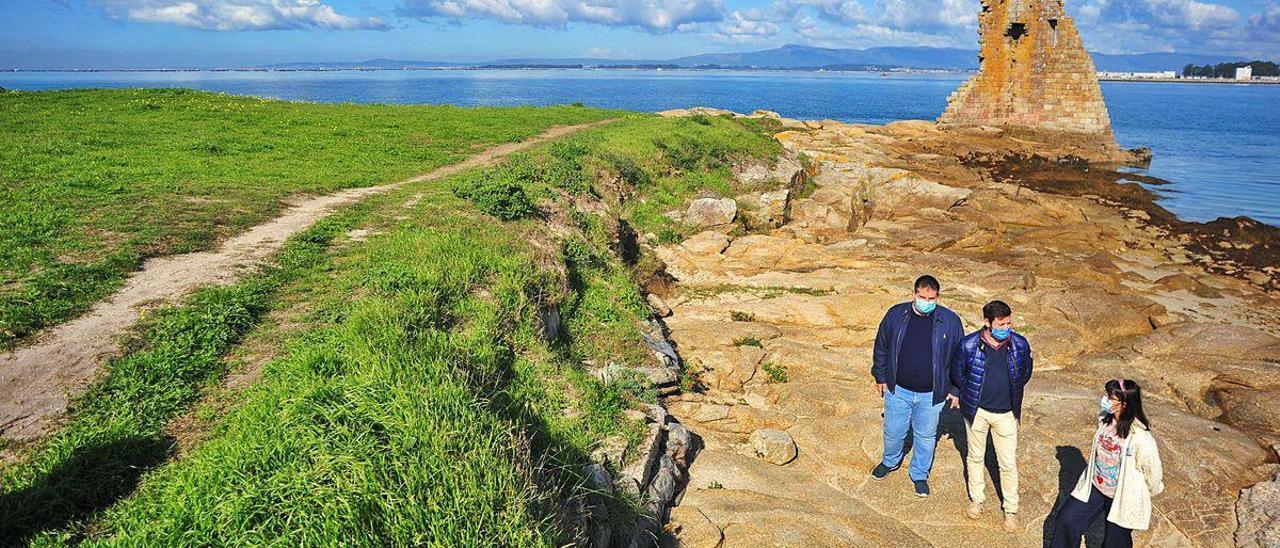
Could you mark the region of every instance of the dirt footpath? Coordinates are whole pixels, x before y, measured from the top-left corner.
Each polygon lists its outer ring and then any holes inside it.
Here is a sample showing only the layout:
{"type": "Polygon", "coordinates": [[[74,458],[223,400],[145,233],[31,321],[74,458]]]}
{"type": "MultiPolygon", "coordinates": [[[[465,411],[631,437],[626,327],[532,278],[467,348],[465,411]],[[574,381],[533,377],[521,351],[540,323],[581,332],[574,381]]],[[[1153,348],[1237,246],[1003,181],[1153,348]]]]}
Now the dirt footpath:
{"type": "Polygon", "coordinates": [[[160,303],[173,302],[203,286],[228,284],[259,267],[283,246],[286,240],[340,207],[407,184],[442,178],[476,167],[487,165],[505,156],[612,120],[587,124],[553,127],[541,134],[523,141],[499,145],[459,162],[403,181],[379,186],[351,189],[300,201],[279,216],[226,241],[215,250],[152,259],[126,281],[124,287],[80,317],[40,333],[25,346],[0,355],[0,438],[18,446],[40,438],[54,427],[66,408],[70,397],[83,391],[96,377],[101,362],[118,352],[120,336],[138,321],[142,312],[160,303]]]}

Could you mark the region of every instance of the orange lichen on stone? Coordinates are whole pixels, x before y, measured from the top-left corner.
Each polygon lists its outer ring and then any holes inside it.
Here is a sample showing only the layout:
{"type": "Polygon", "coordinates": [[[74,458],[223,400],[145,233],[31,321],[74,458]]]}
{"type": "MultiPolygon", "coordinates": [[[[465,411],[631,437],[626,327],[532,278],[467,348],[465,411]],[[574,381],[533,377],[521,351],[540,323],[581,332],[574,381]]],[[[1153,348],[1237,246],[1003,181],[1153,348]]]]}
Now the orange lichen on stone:
{"type": "Polygon", "coordinates": [[[993,126],[1065,134],[1077,142],[1084,142],[1110,150],[1118,150],[1096,74],[1096,69],[1071,19],[1064,13],[1062,0],[983,0],[979,26],[980,42],[979,72],[950,96],[948,107],[938,121],[941,126],[993,126]]]}

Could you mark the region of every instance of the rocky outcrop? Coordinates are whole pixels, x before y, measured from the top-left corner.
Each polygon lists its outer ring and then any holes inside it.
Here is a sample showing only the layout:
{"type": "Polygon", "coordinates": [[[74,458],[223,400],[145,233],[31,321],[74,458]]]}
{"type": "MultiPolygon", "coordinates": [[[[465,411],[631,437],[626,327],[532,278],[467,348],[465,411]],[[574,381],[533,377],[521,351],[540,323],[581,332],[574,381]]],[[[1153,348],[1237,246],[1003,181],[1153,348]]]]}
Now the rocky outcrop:
{"type": "Polygon", "coordinates": [[[663,299],[673,314],[664,320],[688,370],[704,389],[666,397],[668,411],[700,436],[704,445],[688,469],[688,484],[672,529],[692,545],[753,546],[920,546],[958,538],[967,546],[1041,546],[1051,513],[1083,469],[1102,382],[1120,375],[1141,381],[1165,464],[1167,493],[1156,499],[1152,530],[1136,535],[1140,545],[1227,546],[1269,530],[1268,496],[1276,458],[1267,448],[1277,440],[1275,397],[1280,391],[1280,298],[1245,279],[1206,271],[1193,248],[1182,247],[1143,217],[1095,198],[1041,190],[992,176],[965,158],[1007,147],[1034,146],[1007,139],[999,128],[961,141],[928,123],[897,123],[882,127],[824,122],[822,128],[779,134],[788,151],[815,159],[812,194],[792,196],[786,222],[749,233],[708,230],[654,250],[675,280],[675,292],[663,299]],[[924,271],[942,277],[944,303],[965,317],[967,329],[978,327],[981,304],[998,297],[1014,306],[1016,327],[1030,339],[1037,357],[1035,375],[1027,389],[1019,452],[1022,489],[1022,529],[1006,534],[998,520],[965,520],[964,422],[954,411],[944,411],[930,499],[916,500],[904,473],[873,484],[867,475],[880,456],[882,403],[871,387],[868,362],[877,324],[886,308],[905,299],[915,276],[924,271]],[[794,457],[776,434],[789,436],[794,457]]]}
{"type": "Polygon", "coordinates": [[[1117,152],[1108,112],[1097,79],[1095,67],[1070,17],[1064,12],[1062,0],[983,0],[979,21],[980,46],[979,72],[950,96],[948,107],[938,121],[943,126],[978,128],[992,126],[1043,133],[1117,152]]]}
{"type": "Polygon", "coordinates": [[[1280,476],[1269,482],[1261,483],[1243,491],[1236,506],[1237,516],[1239,526],[1234,537],[1237,548],[1280,548],[1280,476]]]}
{"type": "Polygon", "coordinates": [[[737,206],[734,200],[726,198],[707,198],[695,199],[688,208],[683,217],[684,222],[692,227],[705,228],[730,224],[735,220],[737,213],[737,206]]]}

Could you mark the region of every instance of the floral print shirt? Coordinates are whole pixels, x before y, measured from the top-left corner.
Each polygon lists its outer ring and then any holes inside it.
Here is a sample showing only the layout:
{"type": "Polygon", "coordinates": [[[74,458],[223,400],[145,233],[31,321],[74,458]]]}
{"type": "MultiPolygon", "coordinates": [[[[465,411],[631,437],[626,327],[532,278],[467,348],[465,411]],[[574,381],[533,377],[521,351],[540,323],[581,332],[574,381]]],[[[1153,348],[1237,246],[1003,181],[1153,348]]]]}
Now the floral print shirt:
{"type": "Polygon", "coordinates": [[[1108,497],[1114,497],[1118,480],[1125,439],[1117,435],[1114,422],[1105,426],[1099,431],[1094,458],[1094,466],[1092,471],[1093,483],[1100,493],[1108,497]]]}

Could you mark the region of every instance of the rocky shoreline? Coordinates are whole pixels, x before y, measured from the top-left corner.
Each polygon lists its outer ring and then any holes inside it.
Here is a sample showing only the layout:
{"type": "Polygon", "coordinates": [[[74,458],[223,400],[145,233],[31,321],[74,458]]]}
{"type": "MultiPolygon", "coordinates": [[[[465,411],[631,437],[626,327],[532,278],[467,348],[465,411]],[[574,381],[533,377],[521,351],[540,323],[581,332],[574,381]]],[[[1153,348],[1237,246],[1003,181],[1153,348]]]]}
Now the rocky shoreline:
{"type": "MultiPolygon", "coordinates": [[[[1122,374],[1143,383],[1166,468],[1167,492],[1156,500],[1152,530],[1136,537],[1145,545],[1274,546],[1277,458],[1280,430],[1280,326],[1274,227],[1239,219],[1202,224],[1179,222],[1138,185],[1116,183],[1127,175],[1088,161],[1075,150],[1033,141],[995,128],[944,130],[929,122],[901,122],[880,126],[786,120],[764,112],[788,130],[777,135],[789,154],[776,166],[741,166],[738,178],[775,181],[775,189],[743,196],[703,197],[699,205],[671,215],[701,230],[680,244],[653,245],[670,278],[647,287],[667,309],[670,338],[703,389],[664,397],[669,412],[705,444],[688,465],[688,485],[670,518],[682,545],[932,545],[1040,546],[1051,527],[1050,512],[1081,471],[1101,382],[1122,374]],[[1002,532],[996,519],[969,521],[964,517],[963,422],[954,412],[943,413],[932,499],[915,500],[905,480],[870,485],[866,478],[880,451],[880,406],[868,374],[873,333],[885,308],[906,298],[911,278],[928,271],[943,279],[943,301],[975,328],[980,304],[998,297],[1013,305],[1016,325],[1036,349],[1037,371],[1028,388],[1020,453],[1024,529],[1012,535],[1002,532]]],[[[725,115],[705,108],[665,113],[725,115]]]]}

